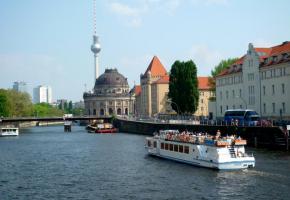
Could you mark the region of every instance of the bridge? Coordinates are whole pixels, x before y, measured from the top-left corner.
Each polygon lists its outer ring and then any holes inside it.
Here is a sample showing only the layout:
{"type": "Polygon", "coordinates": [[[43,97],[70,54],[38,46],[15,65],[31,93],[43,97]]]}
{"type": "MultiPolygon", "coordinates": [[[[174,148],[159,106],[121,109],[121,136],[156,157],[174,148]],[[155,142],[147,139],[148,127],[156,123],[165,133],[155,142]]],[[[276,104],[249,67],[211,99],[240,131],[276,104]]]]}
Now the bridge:
{"type": "Polygon", "coordinates": [[[20,122],[29,122],[38,121],[38,122],[42,121],[49,122],[64,121],[68,121],[85,120],[103,120],[107,121],[112,119],[112,116],[105,116],[101,117],[93,116],[75,116],[73,117],[27,117],[9,118],[0,118],[0,123],[20,122]]]}

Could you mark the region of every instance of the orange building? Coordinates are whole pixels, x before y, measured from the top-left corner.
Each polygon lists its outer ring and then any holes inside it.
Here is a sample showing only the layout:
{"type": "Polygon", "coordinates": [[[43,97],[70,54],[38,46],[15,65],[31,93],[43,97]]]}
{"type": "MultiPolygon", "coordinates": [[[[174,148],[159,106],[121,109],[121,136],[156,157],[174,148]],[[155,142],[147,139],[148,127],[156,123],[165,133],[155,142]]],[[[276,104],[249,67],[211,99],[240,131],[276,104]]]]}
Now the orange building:
{"type": "MultiPolygon", "coordinates": [[[[140,78],[141,86],[136,86],[137,91],[135,95],[136,101],[136,114],[140,116],[147,117],[151,117],[157,114],[162,113],[171,113],[172,109],[168,101],[169,83],[169,75],[157,56],[154,56],[152,60],[146,70],[144,74],[141,74],[140,78]]],[[[210,91],[209,82],[209,77],[198,77],[199,89],[199,105],[197,110],[195,114],[197,116],[208,116],[208,99],[215,94],[210,91]]]]}

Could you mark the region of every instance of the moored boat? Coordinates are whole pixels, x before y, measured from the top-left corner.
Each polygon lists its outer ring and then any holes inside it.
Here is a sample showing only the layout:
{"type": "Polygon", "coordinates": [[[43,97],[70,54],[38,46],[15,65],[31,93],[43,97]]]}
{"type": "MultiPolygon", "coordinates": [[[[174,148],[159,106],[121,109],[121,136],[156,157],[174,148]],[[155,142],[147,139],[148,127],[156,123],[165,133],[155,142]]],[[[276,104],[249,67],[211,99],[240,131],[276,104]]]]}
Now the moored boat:
{"type": "Polygon", "coordinates": [[[86,129],[87,129],[89,133],[114,133],[118,132],[118,129],[114,127],[113,126],[111,123],[94,123],[96,124],[88,125],[86,129]]]}
{"type": "Polygon", "coordinates": [[[0,136],[18,136],[19,134],[19,129],[15,127],[1,127],[0,130],[0,136]]]}
{"type": "Polygon", "coordinates": [[[234,136],[226,137],[220,137],[219,133],[215,136],[210,136],[206,134],[197,134],[186,132],[179,133],[179,130],[164,130],[157,133],[152,137],[147,137],[145,146],[147,149],[150,155],[156,156],[180,162],[198,166],[223,170],[227,170],[251,168],[255,167],[255,159],[253,155],[248,155],[245,151],[246,140],[243,140],[234,136]]]}

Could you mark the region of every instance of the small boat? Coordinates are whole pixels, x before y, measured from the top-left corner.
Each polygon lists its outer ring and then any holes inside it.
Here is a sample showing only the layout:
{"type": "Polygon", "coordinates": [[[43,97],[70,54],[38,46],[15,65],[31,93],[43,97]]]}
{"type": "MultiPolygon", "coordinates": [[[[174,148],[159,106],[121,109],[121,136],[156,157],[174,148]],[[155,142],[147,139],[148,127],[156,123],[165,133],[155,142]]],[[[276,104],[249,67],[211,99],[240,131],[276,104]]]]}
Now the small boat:
{"type": "Polygon", "coordinates": [[[0,136],[18,136],[19,134],[19,129],[14,127],[1,127],[0,130],[0,136]]]}
{"type": "Polygon", "coordinates": [[[87,129],[89,133],[114,133],[118,132],[118,129],[114,127],[113,126],[111,123],[96,123],[94,124],[88,125],[86,129],[87,129]]]}
{"type": "Polygon", "coordinates": [[[221,137],[219,133],[215,136],[210,136],[206,134],[185,132],[179,133],[179,130],[165,130],[155,133],[153,137],[146,137],[145,149],[146,147],[149,155],[151,155],[176,161],[197,166],[223,170],[229,170],[251,168],[255,167],[255,159],[253,155],[248,155],[245,151],[246,140],[243,140],[234,136],[226,137],[221,137]]]}

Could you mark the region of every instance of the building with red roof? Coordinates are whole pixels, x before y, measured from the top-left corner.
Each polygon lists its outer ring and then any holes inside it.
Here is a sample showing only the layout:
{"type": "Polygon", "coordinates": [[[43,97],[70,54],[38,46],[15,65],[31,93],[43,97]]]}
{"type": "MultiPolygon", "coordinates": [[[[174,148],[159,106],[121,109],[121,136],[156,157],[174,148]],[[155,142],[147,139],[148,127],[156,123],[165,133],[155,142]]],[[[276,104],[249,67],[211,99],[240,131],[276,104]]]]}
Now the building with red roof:
{"type": "MultiPolygon", "coordinates": [[[[159,113],[169,113],[173,112],[170,104],[171,104],[168,100],[169,84],[170,78],[165,68],[157,56],[154,56],[146,70],[144,74],[141,74],[140,78],[141,86],[141,93],[136,92],[136,100],[137,114],[147,117],[153,116],[159,113]]],[[[201,116],[208,116],[208,99],[214,94],[210,91],[209,82],[209,77],[198,77],[200,96],[199,101],[199,105],[198,109],[194,115],[201,116]]]]}
{"type": "Polygon", "coordinates": [[[290,42],[286,41],[281,44],[267,48],[256,48],[250,43],[246,53],[232,65],[220,73],[216,78],[216,109],[218,117],[222,117],[225,111],[224,110],[241,108],[244,109],[252,109],[258,112],[263,117],[272,118],[274,119],[282,117],[290,119],[290,42]]]}

